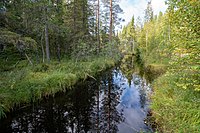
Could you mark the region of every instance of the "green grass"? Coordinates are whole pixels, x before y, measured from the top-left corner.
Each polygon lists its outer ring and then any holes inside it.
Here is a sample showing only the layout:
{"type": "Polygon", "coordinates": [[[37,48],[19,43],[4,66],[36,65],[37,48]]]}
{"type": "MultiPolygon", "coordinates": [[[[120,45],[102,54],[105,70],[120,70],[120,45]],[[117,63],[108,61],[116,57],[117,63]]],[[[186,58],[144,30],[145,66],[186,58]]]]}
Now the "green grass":
{"type": "Polygon", "coordinates": [[[170,59],[167,58],[163,60],[161,59],[159,60],[152,56],[149,56],[144,59],[145,61],[145,70],[146,76],[144,77],[152,83],[153,93],[151,97],[151,105],[150,107],[152,111],[152,117],[158,125],[157,126],[157,132],[172,133],[200,133],[200,91],[194,90],[193,85],[195,78],[191,77],[187,80],[182,77],[187,77],[188,73],[183,69],[179,71],[172,71],[172,65],[169,64],[170,59]],[[189,84],[187,83],[191,84],[184,88],[184,85],[189,84]],[[182,83],[182,86],[178,86],[178,83],[182,83]],[[193,80],[193,83],[188,81],[193,80]]]}
{"type": "Polygon", "coordinates": [[[153,116],[158,124],[158,127],[160,131],[168,133],[190,133],[188,132],[195,133],[199,133],[200,131],[200,93],[192,89],[182,89],[176,86],[177,78],[177,76],[179,75],[166,73],[166,74],[160,77],[155,81],[153,85],[154,91],[152,98],[152,103],[151,108],[153,112],[153,116]]]}
{"type": "Polygon", "coordinates": [[[145,65],[144,69],[145,71],[144,75],[147,81],[149,81],[151,83],[157,78],[161,75],[165,73],[168,67],[166,66],[168,65],[160,64],[147,64],[149,65],[145,65]]]}
{"type": "Polygon", "coordinates": [[[96,75],[100,72],[115,65],[116,60],[108,57],[93,57],[86,60],[79,61],[71,60],[63,60],[59,63],[52,60],[50,64],[41,64],[34,66],[26,66],[27,62],[25,61],[19,62],[15,67],[15,68],[9,71],[1,71],[0,78],[0,118],[5,116],[5,112],[6,112],[14,108],[14,107],[36,101],[44,96],[53,95],[57,92],[62,91],[66,91],[66,88],[71,88],[71,86],[75,85],[78,81],[87,79],[88,77],[92,77],[96,75]]]}

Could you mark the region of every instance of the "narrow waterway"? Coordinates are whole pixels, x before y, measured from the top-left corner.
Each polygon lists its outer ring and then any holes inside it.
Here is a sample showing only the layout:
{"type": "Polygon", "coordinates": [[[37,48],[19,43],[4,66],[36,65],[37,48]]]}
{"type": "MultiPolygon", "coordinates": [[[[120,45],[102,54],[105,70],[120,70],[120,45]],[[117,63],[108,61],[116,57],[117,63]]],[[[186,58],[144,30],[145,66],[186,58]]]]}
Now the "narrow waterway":
{"type": "Polygon", "coordinates": [[[101,75],[95,79],[89,79],[81,83],[80,83],[63,94],[57,94],[53,97],[46,98],[39,103],[31,106],[22,108],[12,113],[8,114],[7,118],[1,121],[0,126],[0,132],[3,133],[11,132],[44,133],[48,132],[51,133],[57,132],[60,133],[84,133],[88,132],[97,133],[127,133],[148,132],[152,132],[151,128],[145,124],[145,120],[147,116],[148,109],[149,103],[148,97],[151,92],[151,88],[149,86],[146,81],[137,74],[133,72],[127,76],[120,66],[112,69],[105,72],[101,75]]]}

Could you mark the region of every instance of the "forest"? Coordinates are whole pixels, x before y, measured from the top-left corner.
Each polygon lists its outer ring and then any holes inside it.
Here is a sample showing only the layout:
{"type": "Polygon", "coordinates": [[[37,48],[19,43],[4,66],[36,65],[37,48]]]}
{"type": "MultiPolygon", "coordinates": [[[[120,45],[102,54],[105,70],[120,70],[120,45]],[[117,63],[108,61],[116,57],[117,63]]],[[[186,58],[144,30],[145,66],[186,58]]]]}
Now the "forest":
{"type": "Polygon", "coordinates": [[[149,2],[145,11],[145,20],[143,24],[140,18],[137,18],[136,22],[134,22],[134,17],[128,25],[124,27],[120,36],[120,41],[126,42],[128,46],[122,46],[131,49],[134,45],[135,49],[140,49],[140,54],[145,64],[146,69],[152,69],[158,72],[164,68],[165,72],[154,81],[153,82],[153,86],[154,92],[152,96],[152,102],[151,107],[155,120],[160,128],[161,131],[166,132],[200,132],[200,59],[200,10],[200,1],[196,0],[189,0],[183,1],[173,0],[169,0],[165,2],[168,4],[168,9],[164,15],[161,11],[159,15],[153,15],[153,12],[151,2],[149,2]]]}
{"type": "Polygon", "coordinates": [[[105,1],[100,4],[100,2],[96,3],[95,1],[81,0],[68,1],[60,0],[42,0],[36,1],[28,0],[6,0],[1,1],[0,28],[0,54],[1,66],[0,64],[1,76],[0,75],[1,82],[0,97],[1,101],[0,108],[0,116],[3,117],[7,111],[20,105],[36,101],[44,96],[52,95],[59,91],[65,91],[65,88],[73,85],[80,80],[84,80],[88,77],[93,77],[98,72],[115,65],[119,59],[120,55],[117,49],[120,40],[114,35],[114,29],[123,20],[117,16],[123,11],[115,1],[109,2],[105,1]],[[100,21],[99,17],[104,18],[100,21]],[[107,6],[111,4],[111,8],[107,6]],[[100,10],[100,6],[104,8],[100,10]]]}
{"type": "Polygon", "coordinates": [[[152,120],[156,125],[157,132],[200,132],[200,39],[200,0],[165,0],[168,7],[166,12],[155,15],[152,8],[151,1],[146,5],[145,14],[145,18],[136,18],[132,15],[132,20],[120,30],[121,26],[120,23],[125,20],[119,16],[123,13],[118,0],[2,0],[0,3],[0,101],[0,119],[6,118],[6,113],[18,107],[26,105],[38,101],[44,97],[54,95],[58,92],[65,92],[66,88],[70,88],[79,82],[91,78],[95,79],[95,76],[109,68],[114,66],[128,56],[132,56],[136,57],[135,64],[138,64],[145,71],[153,73],[150,78],[155,77],[151,82],[153,90],[151,97],[152,120]]]}

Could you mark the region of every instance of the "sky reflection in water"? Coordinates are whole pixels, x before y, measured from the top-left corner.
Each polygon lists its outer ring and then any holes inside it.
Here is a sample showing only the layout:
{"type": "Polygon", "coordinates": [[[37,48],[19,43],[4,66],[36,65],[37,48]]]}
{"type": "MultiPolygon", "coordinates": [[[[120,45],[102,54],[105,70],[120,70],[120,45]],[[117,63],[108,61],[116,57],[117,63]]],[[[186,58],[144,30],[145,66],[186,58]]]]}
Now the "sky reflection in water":
{"type": "Polygon", "coordinates": [[[8,115],[7,119],[3,120],[0,124],[0,132],[4,133],[9,132],[64,132],[80,132],[82,133],[87,132],[116,133],[114,132],[125,133],[132,133],[142,131],[152,131],[149,127],[145,125],[144,120],[146,117],[148,109],[148,93],[150,92],[150,88],[146,84],[145,80],[141,79],[138,75],[133,74],[132,77],[131,84],[129,84],[128,80],[120,69],[116,68],[117,69],[110,70],[100,76],[96,81],[92,79],[78,85],[73,89],[64,94],[57,94],[54,98],[52,97],[49,98],[40,102],[40,104],[36,104],[16,111],[8,115]]]}

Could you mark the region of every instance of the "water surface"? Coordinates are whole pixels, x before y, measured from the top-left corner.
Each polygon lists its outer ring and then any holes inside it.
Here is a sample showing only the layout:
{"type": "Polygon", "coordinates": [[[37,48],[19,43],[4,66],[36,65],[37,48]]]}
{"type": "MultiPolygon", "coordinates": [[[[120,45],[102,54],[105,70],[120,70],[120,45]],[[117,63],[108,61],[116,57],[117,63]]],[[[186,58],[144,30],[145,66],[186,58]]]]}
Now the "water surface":
{"type": "Polygon", "coordinates": [[[2,120],[0,124],[0,132],[3,133],[10,132],[45,133],[47,132],[52,133],[56,132],[61,133],[83,133],[90,132],[95,133],[99,132],[104,133],[135,133],[143,131],[146,132],[152,132],[151,128],[145,124],[145,120],[147,116],[149,102],[148,95],[151,91],[150,87],[143,78],[138,75],[133,73],[129,74],[129,77],[118,68],[114,68],[104,73],[95,79],[89,79],[81,83],[80,83],[70,90],[63,94],[60,93],[55,95],[54,97],[50,97],[46,98],[39,103],[26,107],[20,109],[9,114],[6,119],[2,120]]]}

